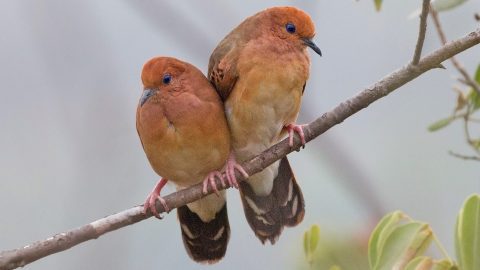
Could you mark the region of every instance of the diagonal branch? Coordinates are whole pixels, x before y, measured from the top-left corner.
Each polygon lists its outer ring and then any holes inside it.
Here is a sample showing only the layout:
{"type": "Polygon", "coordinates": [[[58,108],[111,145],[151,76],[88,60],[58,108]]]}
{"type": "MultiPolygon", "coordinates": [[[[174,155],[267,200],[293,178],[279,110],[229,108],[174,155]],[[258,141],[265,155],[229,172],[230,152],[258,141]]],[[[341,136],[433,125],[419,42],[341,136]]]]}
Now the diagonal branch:
{"type": "Polygon", "coordinates": [[[420,14],[419,32],[417,41],[413,58],[412,63],[413,65],[417,65],[420,59],[422,51],[426,33],[427,27],[427,17],[429,12],[430,6],[430,0],[423,0],[421,15],[420,14]]]}
{"type": "MultiPolygon", "coordinates": [[[[471,77],[460,62],[454,57],[451,57],[451,61],[454,66],[458,71],[464,78],[465,82],[470,86],[480,95],[480,87],[471,77]]],[[[430,13],[436,29],[442,44],[443,45],[447,44],[447,39],[440,22],[438,14],[438,12],[434,10],[436,9],[430,8],[430,13]]]]}
{"type": "MultiPolygon", "coordinates": [[[[307,125],[304,129],[306,142],[310,141],[364,108],[426,72],[432,69],[439,67],[442,62],[461,52],[466,50],[480,43],[480,29],[478,29],[459,39],[445,45],[421,59],[417,65],[408,64],[386,76],[377,82],[365,89],[355,96],[343,102],[333,109],[307,125]]],[[[137,206],[66,232],[58,234],[45,240],[39,241],[17,249],[0,252],[0,270],[11,269],[24,266],[36,260],[67,249],[86,241],[98,238],[104,234],[135,223],[151,217],[150,213],[146,215],[142,213],[142,206],[137,206]]],[[[300,140],[296,136],[293,148],[289,147],[286,139],[278,143],[242,165],[248,174],[252,175],[259,172],[268,166],[301,146],[300,140]]],[[[163,198],[171,210],[197,200],[205,196],[202,192],[202,185],[198,184],[186,189],[171,194],[163,198]]],[[[163,206],[157,201],[156,206],[159,213],[164,212],[163,206]]],[[[220,182],[217,178],[217,186],[222,187],[220,182]]],[[[241,175],[237,172],[237,177],[241,179],[241,175]]],[[[211,194],[213,190],[209,189],[207,193],[211,194]]]]}

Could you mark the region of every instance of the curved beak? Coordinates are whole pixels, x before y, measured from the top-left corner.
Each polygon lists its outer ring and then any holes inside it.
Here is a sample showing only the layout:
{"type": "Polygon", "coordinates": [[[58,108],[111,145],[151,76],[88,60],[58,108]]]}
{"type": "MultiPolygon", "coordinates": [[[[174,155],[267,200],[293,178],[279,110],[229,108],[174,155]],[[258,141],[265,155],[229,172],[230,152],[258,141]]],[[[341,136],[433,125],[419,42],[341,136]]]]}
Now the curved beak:
{"type": "Polygon", "coordinates": [[[144,90],[140,99],[140,106],[143,106],[150,97],[154,95],[155,91],[154,89],[147,89],[149,88],[145,89],[144,90]]]}
{"type": "Polygon", "coordinates": [[[320,48],[318,47],[317,46],[312,40],[307,38],[304,38],[302,39],[305,45],[309,47],[319,55],[322,56],[322,54],[320,48]]]}

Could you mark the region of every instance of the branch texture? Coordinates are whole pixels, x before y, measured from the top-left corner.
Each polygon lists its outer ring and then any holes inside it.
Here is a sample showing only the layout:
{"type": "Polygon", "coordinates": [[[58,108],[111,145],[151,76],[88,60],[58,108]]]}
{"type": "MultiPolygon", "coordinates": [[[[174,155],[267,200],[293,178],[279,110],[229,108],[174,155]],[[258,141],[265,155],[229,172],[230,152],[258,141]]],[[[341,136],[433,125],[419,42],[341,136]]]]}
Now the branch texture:
{"type": "MultiPolygon", "coordinates": [[[[416,65],[410,63],[386,76],[379,81],[368,87],[355,96],[343,102],[304,127],[306,142],[310,141],[364,108],[426,72],[432,69],[440,67],[442,62],[461,52],[466,50],[480,43],[480,29],[478,29],[459,39],[445,45],[421,59],[416,65]]],[[[24,266],[36,260],[67,249],[86,241],[97,238],[106,233],[138,222],[151,217],[150,213],[143,215],[141,206],[137,206],[106,217],[80,227],[28,245],[17,249],[0,252],[0,269],[12,269],[24,266]]],[[[252,175],[259,172],[268,166],[301,146],[299,138],[295,136],[294,147],[289,147],[287,139],[283,140],[242,165],[248,174],[252,175]]],[[[171,210],[197,200],[205,196],[202,192],[202,184],[198,184],[188,188],[163,197],[171,210]]],[[[161,203],[157,200],[156,207],[159,213],[165,212],[161,203]]],[[[243,179],[242,175],[237,172],[237,179],[243,179]]],[[[217,179],[217,187],[222,187],[221,182],[217,179]]],[[[208,195],[214,191],[209,188],[208,195]]]]}

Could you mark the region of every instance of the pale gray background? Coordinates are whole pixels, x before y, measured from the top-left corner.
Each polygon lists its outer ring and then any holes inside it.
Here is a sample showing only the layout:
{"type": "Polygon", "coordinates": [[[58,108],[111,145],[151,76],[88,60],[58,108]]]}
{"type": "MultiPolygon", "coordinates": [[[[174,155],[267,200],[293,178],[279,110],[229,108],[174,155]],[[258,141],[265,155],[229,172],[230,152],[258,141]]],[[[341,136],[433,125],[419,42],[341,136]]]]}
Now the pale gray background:
{"type": "MultiPolygon", "coordinates": [[[[417,34],[418,20],[407,20],[408,15],[419,6],[421,1],[385,1],[382,13],[375,12],[372,1],[222,1],[121,1],[1,0],[0,5],[0,199],[0,250],[14,248],[141,203],[158,178],[147,163],[135,130],[135,110],[141,91],[139,76],[143,62],[154,56],[169,55],[189,61],[206,71],[209,54],[220,39],[246,17],[267,7],[281,5],[294,5],[309,11],[317,26],[316,42],[325,54],[322,58],[312,54],[311,78],[306,89],[300,122],[310,121],[411,59],[417,34]]],[[[319,223],[324,231],[357,232],[369,229],[377,214],[375,207],[385,211],[402,209],[415,218],[430,222],[448,248],[452,250],[452,232],[456,214],[466,196],[480,189],[479,164],[449,157],[447,150],[468,153],[459,123],[432,135],[425,130],[430,123],[449,114],[453,108],[455,95],[451,88],[455,72],[448,63],[449,69],[432,71],[352,117],[300,151],[289,156],[303,190],[307,206],[305,220],[299,227],[285,230],[276,246],[262,246],[253,235],[244,219],[237,192],[229,190],[229,207],[232,235],[226,258],[211,269],[292,269],[297,263],[302,251],[301,240],[303,231],[313,223],[319,223]],[[372,206],[357,192],[360,187],[367,187],[367,197],[381,202],[372,206]]],[[[29,265],[28,269],[204,269],[188,258],[183,247],[176,218],[173,212],[162,221],[151,219],[115,232],[29,265]]],[[[473,19],[473,12],[480,10],[479,0],[472,0],[459,8],[440,16],[450,39],[458,37],[479,26],[473,19]]],[[[472,73],[480,60],[480,46],[458,57],[472,73]]],[[[439,46],[437,35],[430,27],[425,44],[425,52],[431,51],[439,46]]]]}

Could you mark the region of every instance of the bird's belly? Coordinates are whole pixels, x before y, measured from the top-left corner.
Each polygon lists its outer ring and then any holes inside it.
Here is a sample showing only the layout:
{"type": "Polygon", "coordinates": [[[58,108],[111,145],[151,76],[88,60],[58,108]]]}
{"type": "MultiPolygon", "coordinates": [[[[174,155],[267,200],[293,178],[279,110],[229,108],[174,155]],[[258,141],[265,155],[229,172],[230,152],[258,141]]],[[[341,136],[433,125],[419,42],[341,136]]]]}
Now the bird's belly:
{"type": "Polygon", "coordinates": [[[145,145],[147,156],[155,172],[165,178],[170,180],[180,187],[186,187],[201,182],[206,175],[211,171],[221,169],[225,162],[229,151],[228,147],[224,147],[225,143],[220,142],[216,142],[212,140],[192,140],[190,135],[183,139],[181,135],[175,134],[175,131],[171,131],[172,133],[165,136],[159,141],[152,145],[145,145]]]}
{"type": "MultiPolygon", "coordinates": [[[[301,93],[301,89],[287,89],[281,87],[260,87],[253,93],[244,92],[245,96],[233,102],[228,101],[225,105],[227,118],[231,129],[234,149],[238,158],[243,161],[251,158],[282,139],[285,134],[283,131],[285,125],[294,122],[297,118],[300,106],[301,93]]],[[[252,92],[254,91],[246,90],[252,92]]]]}

